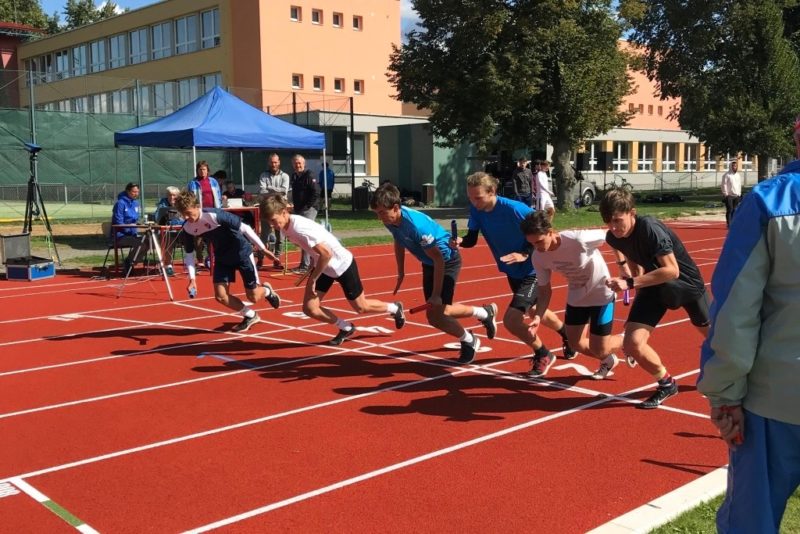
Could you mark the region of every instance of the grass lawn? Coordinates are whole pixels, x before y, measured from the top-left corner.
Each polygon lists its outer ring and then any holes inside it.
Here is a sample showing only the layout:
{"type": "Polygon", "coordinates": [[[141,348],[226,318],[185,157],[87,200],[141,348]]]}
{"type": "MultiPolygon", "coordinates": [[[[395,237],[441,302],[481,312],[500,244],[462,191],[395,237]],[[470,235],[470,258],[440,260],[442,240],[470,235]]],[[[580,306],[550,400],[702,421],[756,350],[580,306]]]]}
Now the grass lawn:
{"type": "MultiPolygon", "coordinates": [[[[722,502],[723,496],[719,496],[711,501],[704,503],[693,509],[684,513],[674,520],[651,531],[651,534],[716,534],[715,519],[716,512],[722,502]]],[[[782,521],[780,532],[783,534],[800,533],[800,491],[798,489],[790,499],[782,521]]]]}

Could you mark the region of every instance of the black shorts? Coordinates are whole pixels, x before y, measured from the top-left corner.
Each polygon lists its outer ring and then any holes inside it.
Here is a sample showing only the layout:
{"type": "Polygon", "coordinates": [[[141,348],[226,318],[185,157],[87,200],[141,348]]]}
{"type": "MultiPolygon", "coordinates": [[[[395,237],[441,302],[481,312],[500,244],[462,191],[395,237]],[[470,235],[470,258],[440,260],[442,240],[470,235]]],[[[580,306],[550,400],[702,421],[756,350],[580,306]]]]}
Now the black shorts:
{"type": "Polygon", "coordinates": [[[216,284],[225,283],[229,284],[235,282],[237,269],[242,276],[245,289],[255,289],[259,284],[259,279],[252,260],[250,256],[246,258],[240,258],[240,262],[236,265],[229,265],[215,261],[213,275],[213,282],[216,284]]]}
{"type": "Polygon", "coordinates": [[[537,303],[537,278],[535,274],[521,279],[513,278],[507,275],[507,279],[512,292],[512,298],[509,307],[525,313],[537,303]]]}
{"type": "MultiPolygon", "coordinates": [[[[641,290],[637,290],[627,321],[655,327],[663,317],[669,308],[660,295],[659,291],[647,291],[652,288],[642,288],[641,290]]],[[[701,327],[710,325],[708,292],[704,290],[703,294],[681,305],[688,315],[692,324],[701,327]]]]}
{"type": "MultiPolygon", "coordinates": [[[[461,258],[459,254],[455,254],[451,260],[445,262],[444,271],[444,278],[442,283],[441,298],[443,305],[449,305],[453,303],[455,285],[461,268],[461,258]]],[[[432,297],[434,269],[433,265],[422,264],[423,282],[423,287],[424,297],[426,301],[432,297]]]]}
{"type": "Polygon", "coordinates": [[[566,325],[573,326],[583,326],[588,323],[590,326],[590,334],[600,336],[607,336],[611,334],[613,328],[614,312],[614,302],[613,300],[606,304],[601,306],[574,307],[567,304],[566,308],[564,321],[566,325]]]}
{"type": "Polygon", "coordinates": [[[315,284],[315,290],[326,294],[336,280],[342,288],[345,296],[347,300],[352,301],[358,298],[364,292],[362,282],[361,282],[355,258],[353,258],[350,265],[339,277],[335,279],[323,273],[320,275],[315,284]]]}

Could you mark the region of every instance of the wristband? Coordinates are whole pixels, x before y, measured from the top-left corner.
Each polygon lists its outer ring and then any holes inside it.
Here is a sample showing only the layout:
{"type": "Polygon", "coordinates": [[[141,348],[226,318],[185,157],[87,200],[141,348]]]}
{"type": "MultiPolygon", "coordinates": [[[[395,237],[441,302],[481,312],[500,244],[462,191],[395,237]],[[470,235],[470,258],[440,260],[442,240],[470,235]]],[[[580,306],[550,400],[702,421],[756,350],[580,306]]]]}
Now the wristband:
{"type": "Polygon", "coordinates": [[[634,287],[634,279],[631,277],[627,277],[629,278],[625,278],[625,279],[628,289],[633,289],[634,287]]]}

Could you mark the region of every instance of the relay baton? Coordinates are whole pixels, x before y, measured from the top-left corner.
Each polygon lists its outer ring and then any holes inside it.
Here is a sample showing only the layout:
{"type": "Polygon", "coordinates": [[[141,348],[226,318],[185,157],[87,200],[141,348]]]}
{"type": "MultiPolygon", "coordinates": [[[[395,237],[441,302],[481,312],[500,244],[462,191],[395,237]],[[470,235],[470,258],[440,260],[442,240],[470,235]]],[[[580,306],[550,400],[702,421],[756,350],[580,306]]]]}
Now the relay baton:
{"type": "Polygon", "coordinates": [[[451,238],[456,241],[458,237],[457,222],[454,218],[452,221],[451,219],[451,238]]]}
{"type": "Polygon", "coordinates": [[[626,288],[623,292],[622,300],[624,305],[627,306],[630,304],[630,290],[626,288]]]}
{"type": "MultiPolygon", "coordinates": [[[[733,444],[738,445],[743,444],[743,436],[741,432],[738,432],[736,436],[732,439],[733,444]]],[[[720,407],[720,411],[727,416],[733,409],[729,406],[724,405],[720,407]]]]}
{"type": "Polygon", "coordinates": [[[409,314],[413,314],[430,309],[432,307],[430,303],[427,302],[409,309],[409,314]]]}

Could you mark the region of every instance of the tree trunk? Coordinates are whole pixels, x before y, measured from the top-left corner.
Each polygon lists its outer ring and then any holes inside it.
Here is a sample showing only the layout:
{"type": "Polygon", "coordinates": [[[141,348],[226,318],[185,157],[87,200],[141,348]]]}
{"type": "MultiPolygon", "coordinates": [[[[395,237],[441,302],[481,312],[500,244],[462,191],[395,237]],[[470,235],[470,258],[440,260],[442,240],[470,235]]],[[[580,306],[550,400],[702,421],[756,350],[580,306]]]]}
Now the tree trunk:
{"type": "Polygon", "coordinates": [[[571,211],[575,209],[574,198],[575,200],[575,186],[576,182],[574,169],[572,165],[572,150],[571,143],[565,139],[555,139],[553,157],[554,162],[553,175],[553,183],[556,191],[556,205],[559,210],[571,211]]]}
{"type": "Polygon", "coordinates": [[[768,167],[769,160],[769,156],[763,155],[759,155],[758,157],[757,178],[757,182],[760,182],[768,178],[769,174],[768,167]]]}

